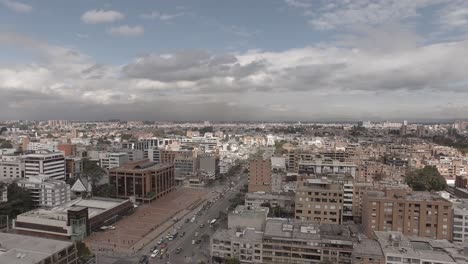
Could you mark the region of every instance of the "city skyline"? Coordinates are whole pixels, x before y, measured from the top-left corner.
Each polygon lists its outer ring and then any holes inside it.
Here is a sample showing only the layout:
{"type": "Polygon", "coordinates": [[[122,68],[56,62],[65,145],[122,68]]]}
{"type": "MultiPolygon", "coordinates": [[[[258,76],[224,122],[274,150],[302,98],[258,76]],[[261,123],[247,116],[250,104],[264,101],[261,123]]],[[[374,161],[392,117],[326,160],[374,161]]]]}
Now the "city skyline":
{"type": "Polygon", "coordinates": [[[204,1],[196,4],[190,1],[163,1],[134,4],[129,2],[79,1],[68,3],[57,1],[32,1],[0,0],[0,119],[63,119],[96,120],[118,119],[129,120],[238,120],[242,121],[319,120],[449,120],[466,118],[468,82],[465,72],[468,63],[465,59],[468,49],[468,3],[462,0],[372,1],[313,1],[301,0],[269,1],[204,1]]]}

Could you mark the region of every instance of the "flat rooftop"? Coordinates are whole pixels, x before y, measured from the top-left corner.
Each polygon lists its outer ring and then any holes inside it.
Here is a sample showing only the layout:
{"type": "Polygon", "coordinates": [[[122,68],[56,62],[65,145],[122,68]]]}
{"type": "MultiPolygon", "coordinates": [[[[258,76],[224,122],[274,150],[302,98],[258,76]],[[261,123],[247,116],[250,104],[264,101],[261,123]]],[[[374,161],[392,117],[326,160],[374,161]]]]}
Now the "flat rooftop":
{"type": "Polygon", "coordinates": [[[37,209],[26,212],[19,216],[43,218],[63,221],[67,221],[67,211],[72,208],[80,208],[87,207],[88,211],[89,219],[101,213],[111,209],[117,206],[126,202],[127,200],[104,198],[95,198],[93,199],[83,199],[81,198],[73,200],[67,203],[60,206],[47,209],[37,209]]]}
{"type": "Polygon", "coordinates": [[[70,242],[33,237],[6,233],[0,233],[0,263],[11,264],[35,264],[55,253],[74,245],[70,242]]]}

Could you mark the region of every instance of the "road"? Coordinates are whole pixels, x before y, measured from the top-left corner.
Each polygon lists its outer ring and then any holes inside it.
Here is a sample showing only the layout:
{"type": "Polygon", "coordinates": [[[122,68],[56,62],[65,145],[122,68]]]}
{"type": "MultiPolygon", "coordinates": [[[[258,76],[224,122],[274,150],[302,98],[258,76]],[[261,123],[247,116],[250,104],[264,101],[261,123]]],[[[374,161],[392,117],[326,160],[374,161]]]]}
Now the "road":
{"type": "MultiPolygon", "coordinates": [[[[209,208],[201,212],[201,215],[196,217],[196,221],[192,223],[190,222],[183,224],[185,219],[181,219],[175,226],[181,225],[181,229],[179,231],[179,236],[182,232],[186,232],[184,237],[178,236],[174,241],[168,241],[168,257],[161,260],[157,258],[151,260],[150,263],[165,263],[168,261],[171,263],[197,263],[201,260],[205,261],[205,263],[209,263],[210,254],[209,253],[209,239],[205,240],[205,241],[201,238],[203,234],[207,234],[210,238],[215,231],[214,228],[209,227],[208,221],[218,217],[220,212],[227,212],[227,208],[229,207],[229,200],[235,196],[235,195],[243,185],[247,183],[247,179],[244,174],[239,181],[236,177],[237,184],[236,184],[209,208]],[[203,241],[199,244],[192,245],[192,240],[198,240],[199,238],[203,241]],[[183,251],[178,254],[175,253],[176,249],[180,247],[183,251]],[[200,224],[204,224],[204,228],[200,228],[200,224]],[[198,237],[194,237],[196,232],[198,232],[198,237]]],[[[199,207],[190,213],[186,218],[191,218],[202,207],[199,207]]]]}
{"type": "Polygon", "coordinates": [[[150,251],[153,247],[158,246],[157,242],[171,232],[178,226],[180,226],[177,238],[172,241],[164,240],[167,245],[167,254],[160,260],[160,256],[150,259],[149,263],[153,264],[158,263],[166,263],[168,262],[172,264],[197,263],[202,259],[206,263],[210,263],[209,244],[209,239],[198,244],[192,245],[192,240],[202,239],[202,235],[206,233],[210,237],[215,232],[214,228],[209,227],[208,221],[218,217],[220,212],[226,212],[230,204],[229,200],[234,197],[247,182],[247,177],[244,173],[234,177],[223,185],[219,185],[205,189],[210,192],[217,192],[221,193],[226,186],[233,180],[235,185],[207,209],[201,211],[202,205],[194,209],[182,219],[175,223],[171,229],[157,237],[134,256],[129,258],[114,258],[101,256],[97,262],[98,264],[127,263],[137,263],[142,255],[151,255],[150,251]],[[190,219],[200,210],[202,215],[197,216],[195,222],[191,222],[185,223],[185,219],[190,219]],[[175,252],[178,247],[182,248],[182,252],[176,254],[175,252]],[[195,238],[195,232],[199,233],[198,238],[195,238]],[[179,236],[184,232],[186,233],[183,237],[179,236]],[[206,226],[199,228],[202,223],[206,226]]]}

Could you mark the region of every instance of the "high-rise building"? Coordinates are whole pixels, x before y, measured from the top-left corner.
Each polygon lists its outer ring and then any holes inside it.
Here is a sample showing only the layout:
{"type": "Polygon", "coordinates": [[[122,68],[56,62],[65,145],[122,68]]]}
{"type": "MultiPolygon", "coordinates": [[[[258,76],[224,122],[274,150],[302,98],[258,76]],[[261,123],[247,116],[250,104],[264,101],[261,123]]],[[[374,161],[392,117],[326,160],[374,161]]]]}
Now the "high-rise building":
{"type": "Polygon", "coordinates": [[[121,166],[130,160],[127,153],[123,152],[119,152],[117,153],[105,153],[100,159],[100,163],[102,168],[107,169],[116,168],[121,166]]]}
{"type": "Polygon", "coordinates": [[[159,198],[171,192],[175,189],[174,168],[174,164],[157,164],[148,160],[140,160],[142,161],[129,162],[118,168],[109,169],[109,181],[110,185],[115,186],[117,197],[126,198],[133,196],[139,201],[150,201],[154,199],[159,198]]]}
{"type": "Polygon", "coordinates": [[[62,152],[52,152],[40,151],[39,153],[31,154],[26,155],[24,160],[25,172],[24,174],[26,179],[28,179],[42,175],[48,178],[59,180],[65,180],[65,158],[62,152]]]}
{"type": "Polygon", "coordinates": [[[297,184],[295,218],[306,222],[322,224],[322,223],[339,224],[343,222],[344,215],[346,210],[347,220],[352,220],[353,197],[353,178],[350,176],[340,176],[332,175],[328,178],[324,178],[304,179],[297,184]]]}
{"type": "Polygon", "coordinates": [[[21,160],[19,156],[4,156],[0,157],[0,181],[5,180],[12,179],[16,179],[23,178],[24,176],[24,164],[22,160],[21,160]]]}
{"type": "Polygon", "coordinates": [[[76,156],[77,154],[77,149],[75,144],[58,144],[57,149],[58,151],[63,152],[66,157],[72,156],[76,156]]]}
{"type": "Polygon", "coordinates": [[[264,160],[258,159],[256,160],[252,160],[249,165],[249,173],[248,192],[256,192],[260,191],[269,192],[271,191],[271,160],[264,160]]]}
{"type": "Polygon", "coordinates": [[[399,231],[406,235],[410,235],[438,239],[444,239],[451,240],[452,234],[452,204],[438,195],[427,192],[408,192],[404,190],[393,189],[395,190],[375,191],[370,191],[364,196],[362,214],[362,224],[364,232],[369,236],[372,236],[374,231],[399,231]]]}
{"type": "Polygon", "coordinates": [[[47,177],[39,176],[37,177],[33,177],[28,180],[21,180],[17,182],[18,186],[28,189],[32,199],[36,206],[45,207],[52,207],[59,206],[66,203],[70,201],[71,195],[70,187],[65,181],[48,179],[47,177]]]}

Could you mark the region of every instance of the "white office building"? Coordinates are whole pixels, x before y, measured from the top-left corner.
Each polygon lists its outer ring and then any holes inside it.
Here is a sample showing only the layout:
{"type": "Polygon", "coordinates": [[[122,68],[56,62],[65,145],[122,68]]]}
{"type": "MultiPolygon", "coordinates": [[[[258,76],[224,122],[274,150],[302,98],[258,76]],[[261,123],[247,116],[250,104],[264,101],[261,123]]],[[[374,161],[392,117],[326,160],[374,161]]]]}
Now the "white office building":
{"type": "Polygon", "coordinates": [[[48,178],[56,180],[65,180],[65,158],[63,152],[52,152],[40,151],[39,153],[26,155],[24,160],[25,178],[30,179],[42,175],[48,178]]]}
{"type": "Polygon", "coordinates": [[[468,200],[462,200],[459,202],[454,203],[453,207],[454,211],[453,216],[454,217],[453,222],[453,237],[452,235],[453,242],[468,242],[468,200]]]}
{"type": "Polygon", "coordinates": [[[70,187],[65,181],[59,180],[54,180],[42,175],[38,175],[40,176],[30,178],[29,180],[22,180],[18,182],[18,186],[28,189],[32,198],[33,202],[38,206],[43,207],[52,207],[59,206],[66,203],[70,201],[71,195],[70,187]]]}
{"type": "Polygon", "coordinates": [[[14,179],[23,178],[24,170],[24,164],[19,156],[2,156],[0,159],[0,181],[2,181],[10,179],[14,179]]]}
{"type": "Polygon", "coordinates": [[[118,152],[120,153],[106,153],[100,159],[100,163],[102,168],[107,169],[116,168],[120,167],[125,163],[129,161],[129,156],[127,153],[123,152],[118,152]]]}

